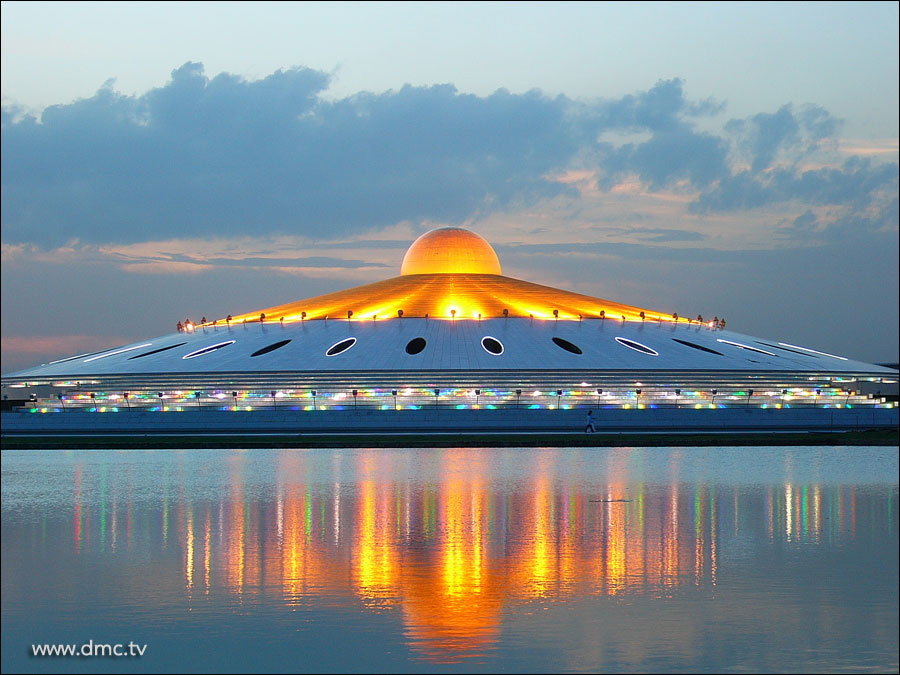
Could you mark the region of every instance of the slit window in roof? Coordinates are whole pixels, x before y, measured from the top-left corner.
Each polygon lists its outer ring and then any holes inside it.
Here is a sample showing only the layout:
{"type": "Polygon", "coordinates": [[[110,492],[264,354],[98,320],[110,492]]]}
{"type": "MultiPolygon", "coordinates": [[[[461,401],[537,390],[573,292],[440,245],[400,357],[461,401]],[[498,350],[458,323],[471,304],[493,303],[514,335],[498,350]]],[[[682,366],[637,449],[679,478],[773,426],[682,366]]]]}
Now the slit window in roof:
{"type": "Polygon", "coordinates": [[[767,343],[759,341],[755,341],[756,343],[773,348],[779,350],[805,356],[811,358],[816,358],[816,356],[812,354],[805,353],[794,349],[789,349],[785,347],[781,347],[767,343]]]}
{"type": "Polygon", "coordinates": [[[110,352],[106,352],[99,355],[84,359],[85,363],[97,360],[139,349],[144,347],[151,346],[152,343],[143,343],[135,346],[118,349],[110,352]]]}
{"type": "Polygon", "coordinates": [[[269,353],[278,349],[286,345],[291,342],[291,339],[286,339],[274,343],[260,349],[251,354],[251,357],[255,357],[263,355],[269,353]]]}
{"type": "Polygon", "coordinates": [[[557,346],[564,350],[574,354],[580,355],[584,352],[576,345],[562,338],[557,337],[553,337],[552,340],[557,346]]]}
{"type": "Polygon", "coordinates": [[[332,345],[326,352],[326,356],[335,356],[346,351],[355,345],[357,341],[356,337],[350,337],[332,345]]]}
{"type": "Polygon", "coordinates": [[[647,346],[629,339],[621,337],[615,337],[615,339],[619,344],[639,352],[655,356],[659,356],[659,353],[647,346]]]}
{"type": "Polygon", "coordinates": [[[228,346],[236,342],[233,340],[223,342],[214,344],[192,352],[182,357],[183,360],[193,358],[207,354],[228,346]]]}
{"type": "Polygon", "coordinates": [[[53,361],[51,361],[46,365],[52,365],[66,362],[103,353],[110,350],[106,349],[77,355],[53,361]]]}
{"type": "Polygon", "coordinates": [[[721,343],[727,344],[743,349],[775,357],[777,357],[777,355],[771,352],[753,347],[742,343],[732,341],[719,338],[717,341],[721,343]]]}
{"type": "Polygon", "coordinates": [[[128,358],[128,360],[138,359],[155,354],[169,350],[183,345],[187,342],[182,342],[176,344],[163,347],[146,352],[128,358]]]}
{"type": "Polygon", "coordinates": [[[824,352],[819,351],[804,347],[780,342],[779,344],[785,347],[790,347],[814,354],[833,358],[846,361],[849,360],[845,357],[839,356],[824,352]]]}
{"type": "Polygon", "coordinates": [[[675,338],[671,338],[676,342],[689,347],[702,351],[717,355],[724,356],[721,352],[686,340],[675,338]]]}

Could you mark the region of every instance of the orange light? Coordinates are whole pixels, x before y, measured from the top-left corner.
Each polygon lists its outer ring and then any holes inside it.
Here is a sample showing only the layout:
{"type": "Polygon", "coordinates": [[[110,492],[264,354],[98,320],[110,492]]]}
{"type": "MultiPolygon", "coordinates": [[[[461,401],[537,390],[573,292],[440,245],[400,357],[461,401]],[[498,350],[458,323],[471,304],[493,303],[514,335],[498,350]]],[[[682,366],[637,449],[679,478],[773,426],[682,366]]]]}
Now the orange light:
{"type": "Polygon", "coordinates": [[[410,247],[404,257],[401,268],[401,275],[457,273],[502,274],[498,257],[489,243],[477,234],[461,228],[448,227],[433,230],[419,237],[410,247]]]}
{"type": "Polygon", "coordinates": [[[490,245],[478,235],[459,228],[442,228],[423,235],[413,243],[404,258],[401,276],[234,317],[235,321],[256,320],[261,314],[283,316],[286,322],[308,319],[324,319],[330,316],[435,317],[449,320],[512,317],[539,319],[559,318],[569,320],[614,317],[623,321],[639,321],[643,319],[675,321],[677,317],[611,301],[502,276],[499,261],[490,245]]]}

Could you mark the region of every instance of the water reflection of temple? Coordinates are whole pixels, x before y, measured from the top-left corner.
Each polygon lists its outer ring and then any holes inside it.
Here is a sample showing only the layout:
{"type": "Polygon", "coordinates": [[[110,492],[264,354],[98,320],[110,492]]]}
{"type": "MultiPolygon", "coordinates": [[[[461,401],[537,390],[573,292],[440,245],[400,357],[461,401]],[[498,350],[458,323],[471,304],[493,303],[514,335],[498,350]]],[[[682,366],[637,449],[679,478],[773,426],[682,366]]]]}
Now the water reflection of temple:
{"type": "Polygon", "coordinates": [[[854,536],[859,515],[855,489],[832,485],[724,486],[680,482],[674,473],[670,482],[643,484],[611,460],[605,484],[558,479],[551,455],[512,484],[494,481],[483,451],[450,450],[441,455],[432,480],[414,479],[406,467],[376,465],[376,456],[362,452],[352,458],[352,480],[346,480],[348,467],[335,467],[333,480],[323,479],[323,469],[301,452],[280,455],[275,493],[256,491],[239,454],[229,458],[229,486],[214,497],[191,499],[177,481],[159,509],[133,502],[128,487],[105,485],[101,505],[83,506],[84,478],[80,469],[74,473],[72,535],[76,555],[97,547],[130,548],[135,537],[154,548],[178,551],[182,561],[185,592],[189,604],[226,593],[238,604],[263,593],[291,609],[325,601],[344,604],[357,602],[369,612],[400,612],[408,644],[436,663],[485,653],[498,641],[504,614],[524,603],[547,603],[590,595],[644,595],[663,598],[699,586],[715,586],[721,557],[744,537],[779,545],[791,542],[821,543],[854,536]]]}

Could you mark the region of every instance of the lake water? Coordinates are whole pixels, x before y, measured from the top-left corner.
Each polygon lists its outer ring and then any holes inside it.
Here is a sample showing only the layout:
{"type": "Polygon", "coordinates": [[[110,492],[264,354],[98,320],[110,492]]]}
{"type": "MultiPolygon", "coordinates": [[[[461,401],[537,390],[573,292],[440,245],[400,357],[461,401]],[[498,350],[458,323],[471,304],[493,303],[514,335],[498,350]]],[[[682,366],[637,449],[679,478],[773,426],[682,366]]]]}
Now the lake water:
{"type": "Polygon", "coordinates": [[[463,449],[8,451],[2,453],[2,671],[464,671],[898,671],[898,448],[773,448],[463,449]],[[33,657],[32,644],[147,645],[143,656],[33,657]]]}

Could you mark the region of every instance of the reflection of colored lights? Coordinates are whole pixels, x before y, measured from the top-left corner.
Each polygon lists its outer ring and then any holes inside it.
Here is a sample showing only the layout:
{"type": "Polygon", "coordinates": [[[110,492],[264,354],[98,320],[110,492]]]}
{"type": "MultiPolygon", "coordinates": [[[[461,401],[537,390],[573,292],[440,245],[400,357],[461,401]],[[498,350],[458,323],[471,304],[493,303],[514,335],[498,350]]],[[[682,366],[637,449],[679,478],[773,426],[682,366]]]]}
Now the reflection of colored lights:
{"type": "MultiPolygon", "coordinates": [[[[372,455],[352,460],[361,479],[357,494],[348,489],[345,459],[336,459],[333,481],[306,482],[322,457],[286,452],[279,470],[278,498],[267,502],[246,486],[240,461],[233,462],[232,489],[195,504],[172,482],[162,527],[170,524],[167,537],[189,599],[217,584],[247,602],[275,587],[285,606],[308,606],[319,599],[358,598],[372,610],[394,612],[413,648],[430,659],[446,661],[481,654],[497,639],[511,605],[537,599],[563,599],[580,595],[586,588],[597,595],[666,594],[682,584],[716,585],[718,559],[726,550],[719,538],[759,536],[765,544],[767,531],[773,542],[831,543],[896,512],[872,512],[863,497],[846,488],[799,483],[754,492],[740,484],[724,494],[714,484],[688,488],[675,473],[666,485],[647,485],[629,480],[640,467],[640,452],[633,452],[634,461],[610,462],[608,484],[591,485],[559,479],[554,461],[542,461],[512,491],[491,481],[491,465],[474,452],[456,451],[442,459],[440,477],[410,483],[402,471],[409,456],[372,455]]],[[[75,545],[88,554],[127,532],[130,541],[131,503],[113,483],[108,489],[91,474],[84,473],[85,495],[98,488],[109,500],[80,499],[82,476],[77,477],[77,514],[68,511],[75,545]]],[[[148,506],[138,501],[134,520],[138,547],[152,540],[142,530],[153,527],[152,541],[159,543],[159,518],[146,518],[148,506]]]]}

